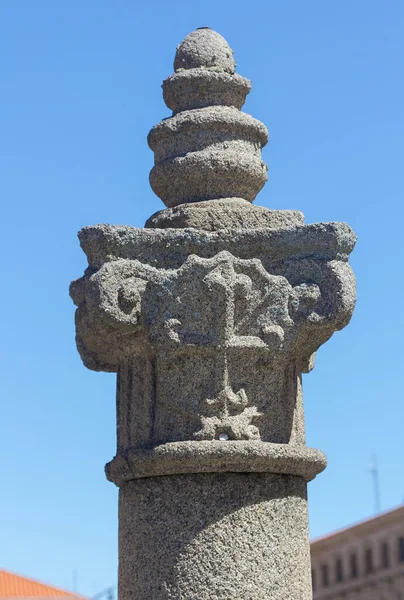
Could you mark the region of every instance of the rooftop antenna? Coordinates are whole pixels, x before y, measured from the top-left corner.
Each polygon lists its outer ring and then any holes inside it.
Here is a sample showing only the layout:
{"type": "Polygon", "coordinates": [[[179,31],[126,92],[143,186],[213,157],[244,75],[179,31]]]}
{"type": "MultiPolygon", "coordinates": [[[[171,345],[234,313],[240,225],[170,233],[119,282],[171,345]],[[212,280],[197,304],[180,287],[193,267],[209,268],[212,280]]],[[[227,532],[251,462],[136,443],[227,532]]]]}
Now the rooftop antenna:
{"type": "Polygon", "coordinates": [[[91,600],[99,600],[103,598],[106,600],[114,600],[115,596],[116,588],[115,584],[106,588],[101,591],[91,598],[91,600]]]}
{"type": "Polygon", "coordinates": [[[379,475],[377,463],[377,455],[374,453],[372,456],[371,468],[370,468],[372,476],[373,481],[374,501],[374,509],[376,514],[379,514],[381,512],[380,503],[380,496],[379,475]]]}

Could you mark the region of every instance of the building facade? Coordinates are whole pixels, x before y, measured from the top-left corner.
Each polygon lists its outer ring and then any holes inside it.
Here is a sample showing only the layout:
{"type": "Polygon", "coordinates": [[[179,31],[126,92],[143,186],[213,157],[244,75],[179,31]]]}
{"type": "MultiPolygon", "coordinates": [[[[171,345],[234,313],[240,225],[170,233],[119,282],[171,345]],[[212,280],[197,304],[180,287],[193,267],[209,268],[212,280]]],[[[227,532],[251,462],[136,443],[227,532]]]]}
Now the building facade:
{"type": "Polygon", "coordinates": [[[404,600],[404,505],[396,509],[328,536],[313,541],[311,545],[313,595],[313,600],[404,600]]]}

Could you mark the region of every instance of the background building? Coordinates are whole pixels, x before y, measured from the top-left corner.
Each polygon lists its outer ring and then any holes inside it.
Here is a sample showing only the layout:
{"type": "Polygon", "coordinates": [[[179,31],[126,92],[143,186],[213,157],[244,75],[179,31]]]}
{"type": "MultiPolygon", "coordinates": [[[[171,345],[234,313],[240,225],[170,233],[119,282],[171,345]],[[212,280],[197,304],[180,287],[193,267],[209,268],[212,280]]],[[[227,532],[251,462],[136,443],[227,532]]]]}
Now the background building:
{"type": "Polygon", "coordinates": [[[311,545],[313,591],[313,600],[404,600],[404,505],[394,510],[381,514],[376,517],[330,535],[313,541],[311,545]]]}

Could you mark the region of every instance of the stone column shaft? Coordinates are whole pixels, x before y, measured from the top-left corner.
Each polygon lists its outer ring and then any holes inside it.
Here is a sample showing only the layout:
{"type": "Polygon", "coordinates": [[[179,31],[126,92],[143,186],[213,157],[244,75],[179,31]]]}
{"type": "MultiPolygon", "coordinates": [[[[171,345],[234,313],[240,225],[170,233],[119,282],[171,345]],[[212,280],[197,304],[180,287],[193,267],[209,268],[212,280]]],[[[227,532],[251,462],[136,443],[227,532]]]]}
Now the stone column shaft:
{"type": "Polygon", "coordinates": [[[119,598],[157,598],[197,600],[226,599],[246,599],[298,600],[311,597],[311,585],[306,488],[306,481],[300,477],[267,473],[207,473],[145,478],[128,482],[120,489],[119,520],[119,598]]]}

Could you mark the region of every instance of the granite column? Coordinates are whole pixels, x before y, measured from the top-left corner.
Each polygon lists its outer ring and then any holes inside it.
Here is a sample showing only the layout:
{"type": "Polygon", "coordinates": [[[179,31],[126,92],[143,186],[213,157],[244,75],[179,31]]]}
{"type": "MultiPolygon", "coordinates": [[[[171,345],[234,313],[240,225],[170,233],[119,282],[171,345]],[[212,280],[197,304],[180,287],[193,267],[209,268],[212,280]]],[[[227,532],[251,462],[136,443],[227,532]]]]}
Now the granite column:
{"type": "Polygon", "coordinates": [[[303,214],[295,210],[272,210],[251,204],[267,180],[267,169],[260,152],[269,137],[265,125],[240,110],[252,84],[236,73],[233,53],[225,40],[212,30],[203,27],[188,35],[176,50],[174,73],[163,82],[164,100],[174,114],[152,128],[148,140],[156,161],[149,177],[152,188],[168,207],[149,218],[144,229],[104,225],[84,228],[78,235],[89,264],[84,277],[72,283],[71,293],[76,305],[77,346],[87,368],[117,373],[117,455],[106,467],[107,477],[120,487],[119,528],[119,600],[176,600],[233,599],[310,600],[311,592],[306,486],[327,465],[323,452],[306,447],[301,376],[313,368],[315,351],[350,320],[355,301],[355,282],[347,261],[356,237],[345,223],[304,224],[303,214]]]}

